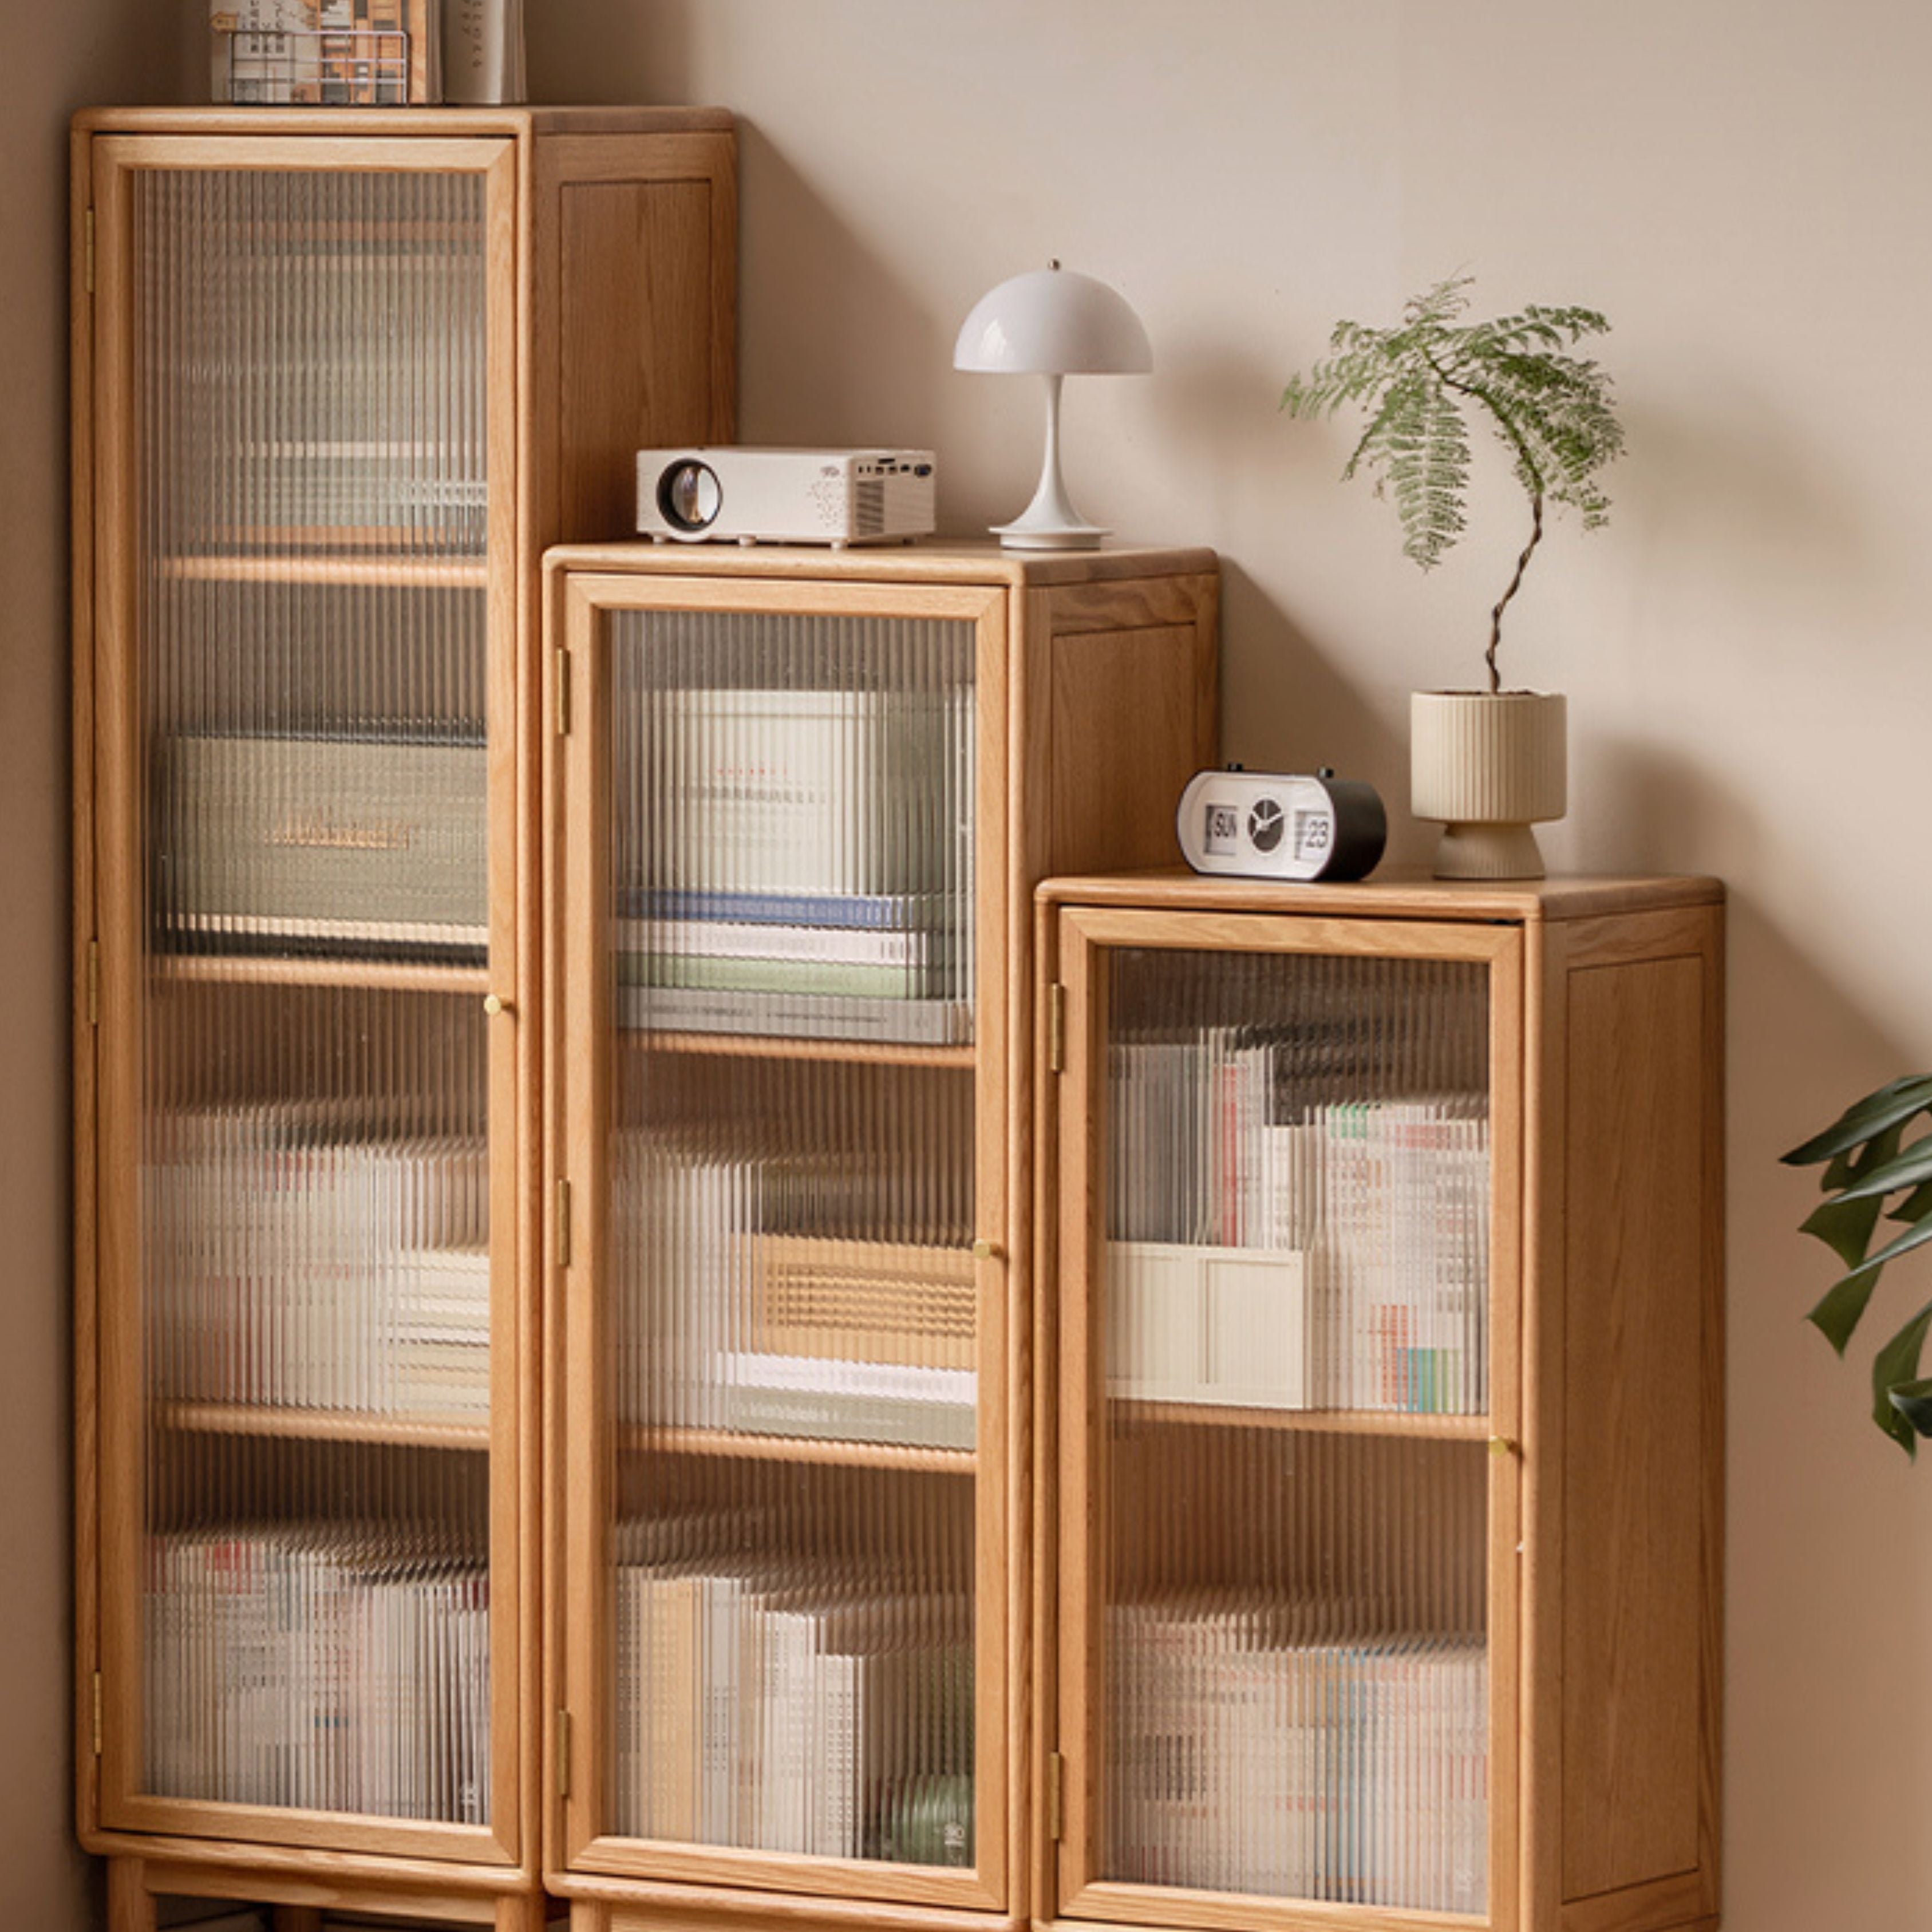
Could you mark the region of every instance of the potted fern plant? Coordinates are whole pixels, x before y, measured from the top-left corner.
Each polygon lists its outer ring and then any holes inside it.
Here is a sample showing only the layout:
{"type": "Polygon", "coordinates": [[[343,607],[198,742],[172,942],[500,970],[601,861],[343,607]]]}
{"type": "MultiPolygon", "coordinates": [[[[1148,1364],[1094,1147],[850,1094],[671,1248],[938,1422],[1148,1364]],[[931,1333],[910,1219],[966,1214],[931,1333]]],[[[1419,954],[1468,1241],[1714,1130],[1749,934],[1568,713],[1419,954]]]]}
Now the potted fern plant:
{"type": "Polygon", "coordinates": [[[1444,824],[1435,867],[1438,877],[1534,878],[1544,872],[1532,825],[1563,816],[1567,804],[1567,716],[1562,695],[1503,688],[1497,658],[1504,616],[1542,539],[1546,506],[1567,506],[1578,512],[1586,530],[1605,523],[1610,506],[1595,478],[1623,446],[1609,376],[1594,361],[1573,352],[1584,338],[1605,332],[1608,322],[1594,309],[1534,306],[1491,321],[1466,322],[1468,278],[1448,279],[1407,304],[1399,325],[1381,330],[1345,320],[1331,334],[1329,357],[1288,382],[1281,406],[1298,418],[1326,417],[1346,404],[1364,409],[1369,420],[1342,472],[1345,480],[1366,468],[1397,511],[1406,554],[1426,571],[1438,562],[1464,530],[1471,452],[1469,416],[1486,421],[1503,443],[1528,502],[1530,533],[1490,619],[1485,690],[1417,692],[1412,698],[1412,803],[1417,816],[1444,824]]]}

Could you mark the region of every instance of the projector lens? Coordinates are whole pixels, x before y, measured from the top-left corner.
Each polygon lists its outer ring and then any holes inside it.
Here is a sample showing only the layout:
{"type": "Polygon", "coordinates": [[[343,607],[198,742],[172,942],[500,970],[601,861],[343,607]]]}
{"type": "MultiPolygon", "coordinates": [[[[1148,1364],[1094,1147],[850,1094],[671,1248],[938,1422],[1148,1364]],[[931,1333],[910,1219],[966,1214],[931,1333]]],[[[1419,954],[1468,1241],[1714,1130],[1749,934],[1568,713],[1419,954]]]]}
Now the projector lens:
{"type": "Polygon", "coordinates": [[[713,470],[700,461],[688,459],[670,466],[662,476],[658,493],[658,506],[665,521],[674,528],[688,532],[701,531],[716,520],[722,505],[722,489],[713,470]]]}

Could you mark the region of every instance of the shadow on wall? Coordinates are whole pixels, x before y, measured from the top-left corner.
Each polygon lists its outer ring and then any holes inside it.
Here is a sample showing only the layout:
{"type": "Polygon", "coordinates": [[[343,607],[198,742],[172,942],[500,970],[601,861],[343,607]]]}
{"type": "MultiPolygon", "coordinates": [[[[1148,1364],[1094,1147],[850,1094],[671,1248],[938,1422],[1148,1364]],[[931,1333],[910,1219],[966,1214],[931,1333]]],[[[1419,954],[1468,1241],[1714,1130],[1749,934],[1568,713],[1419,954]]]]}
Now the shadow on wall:
{"type": "Polygon", "coordinates": [[[1222,556],[1222,756],[1254,770],[1307,773],[1328,765],[1342,776],[1368,781],[1381,793],[1388,814],[1390,841],[1385,863],[1420,863],[1433,848],[1435,828],[1418,825],[1409,815],[1406,722],[1378,712],[1365,699],[1361,688],[1263,590],[1242,566],[1222,556]]]}
{"type": "Polygon", "coordinates": [[[693,100],[690,90],[692,58],[688,9],[642,0],[614,7],[608,0],[544,0],[526,10],[526,38],[530,98],[537,102],[610,105],[726,105],[693,100]]]}
{"type": "Polygon", "coordinates": [[[1855,1096],[1904,1069],[1905,1048],[1872,1024],[1814,962],[1802,932],[1787,933],[1748,898],[1733,893],[1729,914],[1729,1232],[1726,1737],[1730,1776],[1727,1923],[1826,1926],[1879,1922],[1888,1904],[1918,1924],[1924,1790],[1932,1773],[1932,1734],[1906,1716],[1923,1697],[1924,1676],[1900,1681],[1899,1659],[1923,1657],[1932,1599],[1932,1466],[1910,1463],[1867,1419],[1873,1348],[1932,1292],[1932,1272],[1910,1260],[1882,1282],[1870,1316],[1842,1364],[1802,1317],[1836,1274],[1826,1250],[1796,1230],[1816,1198],[1816,1176],[1780,1167],[1777,1156],[1828,1122],[1855,1096]],[[1882,1763],[1882,1777],[1853,1773],[1882,1763]]]}
{"type": "Polygon", "coordinates": [[[1648,402],[1625,409],[1630,454],[1612,476],[1617,525],[1629,544],[1630,582],[1642,586],[1657,563],[1695,555],[1718,571],[1731,620],[1761,604],[1772,620],[1752,633],[1758,652],[1796,651],[1808,667],[1814,646],[1804,628],[1787,621],[1792,602],[1822,602],[1834,616],[1833,651],[1856,653],[1860,627],[1844,622],[1845,590],[1872,582],[1894,538],[1875,533],[1872,510],[1856,474],[1832,463],[1829,449],[1793,419],[1790,398],[1743,388],[1732,371],[1678,364],[1651,371],[1648,402]]]}
{"type": "Polygon", "coordinates": [[[741,182],[740,433],[746,442],[835,448],[862,442],[938,448],[936,394],[950,363],[956,318],[944,324],[755,125],[740,119],[739,134],[741,182]]]}
{"type": "Polygon", "coordinates": [[[1648,740],[1593,731],[1572,706],[1569,815],[1564,823],[1564,870],[1663,873],[1696,869],[1700,863],[1737,877],[1754,876],[1762,863],[1772,862],[1761,826],[1739,795],[1716,784],[1706,770],[1648,740]]]}

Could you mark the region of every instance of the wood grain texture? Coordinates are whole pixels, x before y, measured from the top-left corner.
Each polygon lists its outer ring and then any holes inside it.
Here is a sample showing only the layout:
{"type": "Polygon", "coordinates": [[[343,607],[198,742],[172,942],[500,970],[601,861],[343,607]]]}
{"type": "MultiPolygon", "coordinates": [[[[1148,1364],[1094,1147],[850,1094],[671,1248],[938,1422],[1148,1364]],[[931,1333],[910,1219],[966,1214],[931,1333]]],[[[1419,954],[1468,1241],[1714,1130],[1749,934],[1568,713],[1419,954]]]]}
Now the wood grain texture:
{"type": "Polygon", "coordinates": [[[680,1932],[758,1932],[758,1928],[838,1925],[865,1929],[865,1932],[1024,1932],[1028,1922],[1012,1914],[861,1900],[824,1900],[737,1886],[699,1887],[622,1880],[594,1874],[560,1875],[553,1887],[558,1896],[570,1899],[573,1912],[592,1907],[604,1910],[614,1932],[659,1932],[659,1928],[678,1928],[680,1932]]]}
{"type": "Polygon", "coordinates": [[[1171,675],[1171,666],[1188,662],[1192,626],[1177,624],[1067,632],[1054,637],[1050,702],[1075,728],[1054,732],[1049,791],[1043,802],[1048,815],[1054,869],[1146,866],[1172,860],[1178,849],[1172,811],[1158,809],[1162,802],[1175,799],[1202,764],[1192,686],[1171,675]]]}
{"type": "Polygon", "coordinates": [[[570,182],[560,189],[560,335],[556,391],[560,436],[571,458],[561,478],[559,529],[575,536],[616,536],[634,529],[638,450],[707,442],[718,412],[712,394],[711,188],[702,178],[684,182],[570,182]]]}
{"type": "Polygon", "coordinates": [[[1030,1180],[1033,1191],[1030,1246],[1030,1321],[1031,1432],[1028,1470],[1034,1486],[1030,1537],[1030,1732],[1027,1757],[1028,1899],[1035,1919],[1049,1920],[1057,1910],[1058,1853],[1048,1814],[1047,1766],[1059,1738],[1058,1605],[1056,1584],[1059,1533],[1058,1324],[1054,1301],[1060,1277],[1058,1242],[1060,1080],[1049,1055],[1048,1001],[1060,976],[1058,921],[1036,902],[1033,911],[1034,954],[1032,1051],[1035,1080],[1029,1108],[1030,1180]]]}
{"type": "Polygon", "coordinates": [[[1721,902],[1723,886],[1707,878],[1655,878],[1561,876],[1532,882],[1441,881],[1418,868],[1388,866],[1368,881],[1347,884],[1300,884],[1204,877],[1181,868],[1165,868],[1130,875],[1055,878],[1043,889],[1048,903],[1170,907],[1217,911],[1249,911],[1404,920],[1454,920],[1544,923],[1721,902]]]}
{"type": "Polygon", "coordinates": [[[712,575],[736,579],[772,578],[795,584],[830,580],[997,584],[1016,591],[1159,577],[1191,576],[1212,579],[1217,563],[1214,552],[1204,550],[1126,549],[1055,554],[1005,552],[990,540],[968,541],[934,538],[907,544],[860,545],[840,550],[823,546],[654,544],[640,538],[618,544],[565,544],[546,560],[549,568],[576,573],[634,570],[661,577],[712,575]]]}
{"type": "Polygon", "coordinates": [[[781,1900],[820,1923],[845,1923],[855,1916],[869,1919],[880,1906],[964,1915],[998,1914],[1001,1902],[974,1872],[875,1861],[812,1858],[782,1853],[688,1844],[652,1844],[648,1869],[640,1869],[640,1841],[610,1838],[596,1840],[576,1855],[569,1870],[550,1881],[554,1889],[574,1896],[579,1879],[601,1876],[620,1882],[607,1895],[643,1901],[688,1888],[693,1899],[709,1893],[753,1891],[775,1907],[781,1900]]]}
{"type": "Polygon", "coordinates": [[[1560,1932],[1714,1932],[1719,1922],[1712,1888],[1700,1874],[1688,1873],[1565,1904],[1555,1922],[1560,1932]]]}
{"type": "Polygon", "coordinates": [[[1706,1470],[1718,1451],[1705,1391],[1708,1333],[1706,1162],[1713,1087],[1706,961],[1698,953],[1594,962],[1580,947],[1568,959],[1564,1246],[1564,1357],[1562,1592],[1562,1884],[1569,1900],[1696,1870],[1703,1847],[1707,1593],[1706,1470]]]}
{"type": "MultiPolygon", "coordinates": [[[[193,1840],[141,1833],[110,1833],[85,1841],[87,1849],[104,1856],[111,1882],[115,1864],[141,1868],[133,1882],[154,1892],[219,1897],[270,1899],[312,1885],[368,1896],[386,1888],[399,1894],[472,1900],[530,1894],[535,1888],[530,1876],[465,1862],[348,1850],[290,1847],[216,1832],[193,1840]]],[[[454,1906],[451,1916],[468,1916],[474,1904],[454,1906]]]]}
{"type": "Polygon", "coordinates": [[[223,1859],[217,1846],[212,1852],[194,1847],[181,1858],[115,1857],[108,1862],[110,1900],[121,1898],[133,1923],[152,1931],[161,1898],[213,1899],[270,1907],[277,1932],[318,1928],[325,1913],[387,1914],[502,1928],[526,1925],[533,1907],[541,1923],[542,1896],[530,1888],[513,1894],[453,1886],[434,1873],[357,1876],[314,1867],[272,1870],[237,1869],[223,1859]]]}
{"type": "Polygon", "coordinates": [[[351,108],[102,106],[82,110],[74,117],[74,128],[82,136],[118,131],[148,134],[314,136],[364,135],[394,140],[419,132],[443,137],[530,136],[541,134],[670,134],[730,130],[735,122],[729,110],[706,108],[609,106],[568,107],[508,105],[476,107],[415,107],[405,110],[351,108]]]}
{"type": "Polygon", "coordinates": [[[1486,1922],[1465,1916],[1405,1910],[1397,1911],[1313,1900],[1286,1900],[1196,1891],[1184,1888],[1141,1888],[1100,1881],[1083,1889],[1068,1902],[1063,1917],[1094,1932],[1130,1928],[1198,1927],[1204,1932],[1477,1932],[1486,1922]]]}
{"type": "Polygon", "coordinates": [[[98,1346],[96,1030],[89,1010],[92,949],[98,931],[94,840],[94,621],[89,586],[94,577],[94,510],[92,370],[94,295],[88,285],[88,230],[94,195],[86,138],[76,130],[70,137],[70,265],[71,654],[72,1055],[74,1134],[74,1318],[75,1654],[73,1745],[77,1829],[84,1834],[98,1826],[99,1762],[93,1751],[93,1679],[100,1663],[98,1346]]]}
{"type": "Polygon", "coordinates": [[[1536,1802],[1520,1803],[1516,1876],[1524,1918],[1532,1928],[1553,1924],[1562,1901],[1562,1690],[1561,1632],[1563,1520],[1560,1477],[1564,1456],[1564,1326],[1562,1274],[1568,1030],[1564,1024],[1568,945],[1577,926],[1532,922],[1526,928],[1525,1120],[1522,1256],[1526,1278],[1522,1310],[1522,1473],[1519,1762],[1524,1789],[1536,1802]]]}
{"type": "Polygon", "coordinates": [[[553,1708],[571,1714],[567,1745],[547,1709],[545,1729],[551,1733],[547,1802],[557,1805],[546,1861],[573,1864],[602,1831],[607,1749],[602,1721],[613,1707],[608,1664],[605,1531],[613,1504],[602,1338],[608,1318],[603,1302],[610,1187],[604,1160],[611,1121],[609,1055],[600,1048],[609,1035],[610,1005],[605,923],[610,811],[608,734],[596,728],[610,674],[608,643],[599,608],[585,586],[562,579],[562,629],[554,634],[572,664],[572,729],[549,740],[559,772],[552,922],[558,936],[550,1144],[556,1186],[571,1188],[572,1237],[568,1262],[560,1252],[553,1214],[544,1245],[544,1281],[563,1312],[551,1331],[561,1355],[551,1372],[562,1415],[559,1470],[563,1592],[550,1634],[562,1671],[553,1708]]]}

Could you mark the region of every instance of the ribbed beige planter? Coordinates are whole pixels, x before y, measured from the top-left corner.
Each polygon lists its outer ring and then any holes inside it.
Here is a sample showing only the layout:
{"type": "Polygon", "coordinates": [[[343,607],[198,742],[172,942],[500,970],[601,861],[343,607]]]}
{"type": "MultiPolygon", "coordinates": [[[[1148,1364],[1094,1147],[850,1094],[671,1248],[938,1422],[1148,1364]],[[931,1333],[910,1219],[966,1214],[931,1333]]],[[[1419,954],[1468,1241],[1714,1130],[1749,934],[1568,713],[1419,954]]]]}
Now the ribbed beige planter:
{"type": "Polygon", "coordinates": [[[1540,878],[1546,871],[1531,826],[1562,818],[1567,808],[1567,712],[1563,695],[1537,693],[1416,692],[1412,694],[1412,806],[1417,818],[1444,823],[1433,870],[1438,878],[1540,878]]]}

